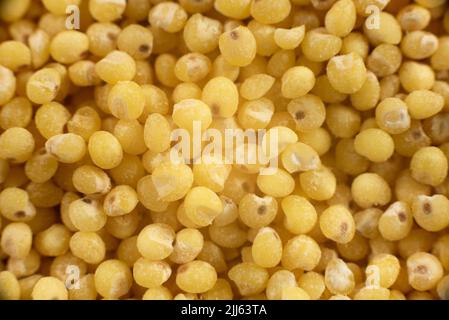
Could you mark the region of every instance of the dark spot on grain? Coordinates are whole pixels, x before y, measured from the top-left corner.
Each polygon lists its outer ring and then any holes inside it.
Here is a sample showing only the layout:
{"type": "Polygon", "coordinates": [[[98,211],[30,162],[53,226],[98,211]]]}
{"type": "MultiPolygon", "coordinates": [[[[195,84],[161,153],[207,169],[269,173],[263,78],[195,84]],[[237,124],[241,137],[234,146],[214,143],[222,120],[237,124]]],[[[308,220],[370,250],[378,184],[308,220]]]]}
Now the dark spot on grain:
{"type": "Polygon", "coordinates": [[[84,198],[81,200],[85,203],[90,204],[92,203],[92,200],[88,198],[84,198]]]}
{"type": "Polygon", "coordinates": [[[38,152],[39,155],[44,155],[48,152],[45,151],[47,150],[43,148],[44,149],[40,149],[38,152]]]}
{"type": "Polygon", "coordinates": [[[407,218],[404,212],[399,212],[398,214],[398,218],[400,222],[405,222],[407,218]]]}
{"type": "Polygon", "coordinates": [[[114,41],[117,39],[117,35],[111,32],[107,33],[107,36],[109,40],[114,41]]]}
{"type": "Polygon", "coordinates": [[[297,120],[301,120],[305,118],[305,113],[303,111],[299,111],[295,113],[295,119],[297,120]]]}
{"type": "Polygon", "coordinates": [[[413,130],[411,134],[414,139],[416,140],[420,139],[422,135],[420,131],[418,130],[413,130]]]}
{"type": "Polygon", "coordinates": [[[247,182],[243,182],[242,185],[242,189],[247,192],[249,191],[249,186],[247,182]]]}
{"type": "Polygon", "coordinates": [[[213,115],[218,115],[219,111],[219,106],[215,104],[212,104],[211,107],[211,111],[213,115]]]}
{"type": "Polygon", "coordinates": [[[146,53],[150,50],[150,46],[146,44],[143,44],[139,46],[139,51],[142,53],[146,53]]]}
{"type": "Polygon", "coordinates": [[[267,209],[266,206],[262,205],[263,206],[258,207],[257,212],[260,216],[261,215],[265,214],[267,209]]]}
{"type": "Polygon", "coordinates": [[[340,230],[341,234],[345,234],[347,232],[348,228],[348,224],[345,222],[340,225],[340,230]]]}
{"type": "Polygon", "coordinates": [[[230,32],[230,35],[231,39],[236,40],[239,38],[238,32],[234,30],[230,32]]]}
{"type": "Polygon", "coordinates": [[[426,274],[428,271],[427,267],[424,265],[420,265],[418,266],[414,269],[415,274],[416,273],[423,274],[426,274]]]}
{"type": "Polygon", "coordinates": [[[26,215],[25,211],[21,210],[14,213],[15,217],[20,218],[24,218],[26,215]]]}
{"type": "Polygon", "coordinates": [[[425,214],[430,214],[432,211],[432,207],[430,203],[426,202],[423,205],[423,210],[425,214]]]}

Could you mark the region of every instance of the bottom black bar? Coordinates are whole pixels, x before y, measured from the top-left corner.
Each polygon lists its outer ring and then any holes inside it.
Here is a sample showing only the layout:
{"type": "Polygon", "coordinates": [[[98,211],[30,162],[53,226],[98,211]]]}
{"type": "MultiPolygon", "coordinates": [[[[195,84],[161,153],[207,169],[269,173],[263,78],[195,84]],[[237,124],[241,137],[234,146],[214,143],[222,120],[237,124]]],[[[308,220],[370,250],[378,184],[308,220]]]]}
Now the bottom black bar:
{"type": "Polygon", "coordinates": [[[433,315],[446,314],[449,307],[448,301],[140,301],[126,300],[124,301],[0,301],[0,309],[3,315],[13,314],[20,319],[27,316],[45,316],[45,318],[69,319],[86,316],[90,319],[97,317],[101,319],[107,319],[114,318],[126,320],[136,319],[167,320],[200,319],[290,319],[323,319],[328,316],[338,319],[353,319],[362,320],[364,316],[370,318],[388,316],[388,318],[397,317],[404,318],[409,315],[413,318],[429,317],[430,310],[433,315]]]}

